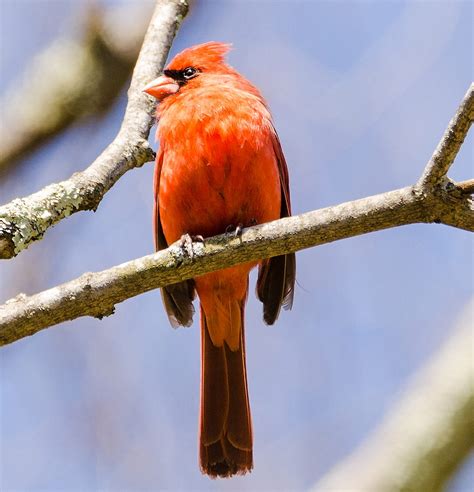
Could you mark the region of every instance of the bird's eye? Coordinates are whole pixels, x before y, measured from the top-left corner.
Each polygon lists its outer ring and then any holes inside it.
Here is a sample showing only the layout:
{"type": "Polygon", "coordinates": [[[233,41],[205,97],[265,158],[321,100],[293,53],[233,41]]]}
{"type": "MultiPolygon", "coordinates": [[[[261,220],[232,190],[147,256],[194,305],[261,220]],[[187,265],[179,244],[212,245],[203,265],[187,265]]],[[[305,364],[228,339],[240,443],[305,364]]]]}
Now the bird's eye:
{"type": "Polygon", "coordinates": [[[197,75],[197,70],[193,67],[186,67],[182,72],[184,79],[190,79],[197,75]]]}

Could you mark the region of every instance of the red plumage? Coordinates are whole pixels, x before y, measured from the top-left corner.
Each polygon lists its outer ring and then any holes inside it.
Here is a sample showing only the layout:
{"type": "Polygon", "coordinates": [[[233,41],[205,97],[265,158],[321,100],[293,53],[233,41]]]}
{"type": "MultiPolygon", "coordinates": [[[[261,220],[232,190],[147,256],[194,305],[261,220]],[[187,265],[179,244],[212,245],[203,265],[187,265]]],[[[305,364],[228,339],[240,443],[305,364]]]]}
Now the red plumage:
{"type": "MultiPolygon", "coordinates": [[[[266,103],[258,90],[223,60],[230,45],[211,42],[187,49],[176,56],[166,68],[163,76],[150,83],[144,90],[159,100],[157,137],[160,142],[155,174],[155,227],[156,249],[163,249],[186,234],[208,237],[225,232],[230,225],[248,226],[277,219],[291,214],[287,166],[266,103]]],[[[244,313],[248,287],[248,274],[257,263],[249,263],[209,274],[162,289],[163,301],[172,325],[191,325],[193,312],[192,302],[195,290],[200,298],[202,341],[200,435],[200,465],[203,472],[213,477],[247,473],[252,469],[252,432],[245,360],[244,313]]],[[[260,261],[257,294],[264,305],[264,319],[270,325],[276,320],[281,306],[291,307],[295,277],[295,256],[291,254],[260,261]]]]}

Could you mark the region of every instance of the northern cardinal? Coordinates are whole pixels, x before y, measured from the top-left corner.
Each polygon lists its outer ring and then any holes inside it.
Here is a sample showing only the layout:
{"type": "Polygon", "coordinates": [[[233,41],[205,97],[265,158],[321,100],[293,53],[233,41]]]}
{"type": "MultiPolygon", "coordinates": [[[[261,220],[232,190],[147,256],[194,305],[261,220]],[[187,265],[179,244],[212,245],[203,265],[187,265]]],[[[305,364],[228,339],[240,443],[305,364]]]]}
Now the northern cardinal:
{"type": "MultiPolygon", "coordinates": [[[[231,45],[215,42],[210,42],[188,48],[176,56],[166,68],[164,74],[147,85],[143,90],[160,101],[157,111],[157,136],[160,146],[156,161],[154,185],[154,224],[155,246],[158,251],[187,235],[208,237],[227,232],[230,226],[240,228],[289,216],[291,212],[288,173],[284,155],[267,106],[258,89],[225,62],[224,57],[231,45]]],[[[200,300],[201,324],[201,377],[199,454],[201,471],[213,477],[227,477],[248,472],[253,468],[252,447],[253,442],[245,359],[244,314],[248,290],[248,275],[257,262],[240,265],[162,288],[162,299],[172,326],[191,326],[194,310],[192,304],[196,291],[200,300]]],[[[260,261],[256,295],[263,304],[264,319],[267,324],[274,324],[281,307],[291,308],[295,281],[295,255],[289,254],[260,261]]]]}

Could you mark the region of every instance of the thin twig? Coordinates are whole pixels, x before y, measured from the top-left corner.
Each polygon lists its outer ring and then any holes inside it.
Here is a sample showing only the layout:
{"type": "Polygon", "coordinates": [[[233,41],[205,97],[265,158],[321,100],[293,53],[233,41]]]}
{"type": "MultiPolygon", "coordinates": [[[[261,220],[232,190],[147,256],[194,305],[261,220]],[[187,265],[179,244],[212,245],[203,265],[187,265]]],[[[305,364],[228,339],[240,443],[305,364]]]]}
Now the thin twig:
{"type": "Polygon", "coordinates": [[[450,122],[430,160],[427,165],[418,183],[419,188],[424,191],[429,190],[435,186],[441,184],[454,160],[474,120],[474,83],[469,87],[455,115],[450,122]]]}
{"type": "Polygon", "coordinates": [[[23,199],[17,199],[0,208],[0,258],[7,259],[15,256],[35,240],[41,239],[47,229],[66,217],[81,210],[95,210],[105,194],[124,173],[153,159],[154,154],[147,140],[153,121],[154,102],[152,98],[142,93],[141,88],[161,72],[174,36],[188,8],[188,0],[158,0],[136,65],[128,94],[129,100],[121,128],[117,136],[105,151],[83,172],[74,174],[71,178],[60,183],[50,185],[38,192],[23,199]]]}

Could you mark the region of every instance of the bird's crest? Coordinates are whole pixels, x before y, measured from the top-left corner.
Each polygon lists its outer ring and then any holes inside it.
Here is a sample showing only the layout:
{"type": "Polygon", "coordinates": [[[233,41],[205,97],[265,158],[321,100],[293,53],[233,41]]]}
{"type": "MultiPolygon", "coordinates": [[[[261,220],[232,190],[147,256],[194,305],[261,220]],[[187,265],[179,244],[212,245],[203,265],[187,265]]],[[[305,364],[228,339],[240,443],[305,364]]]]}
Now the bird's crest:
{"type": "Polygon", "coordinates": [[[231,44],[211,41],[206,43],[193,46],[184,50],[174,57],[167,68],[171,70],[180,70],[191,65],[198,68],[208,68],[223,65],[225,66],[225,55],[228,53],[232,46],[231,44]]]}

